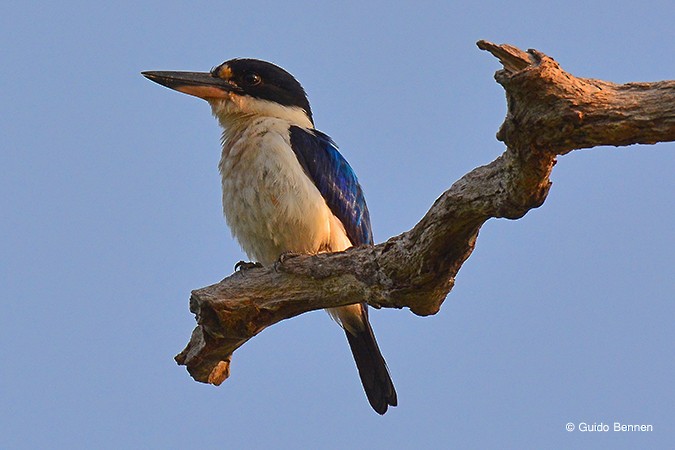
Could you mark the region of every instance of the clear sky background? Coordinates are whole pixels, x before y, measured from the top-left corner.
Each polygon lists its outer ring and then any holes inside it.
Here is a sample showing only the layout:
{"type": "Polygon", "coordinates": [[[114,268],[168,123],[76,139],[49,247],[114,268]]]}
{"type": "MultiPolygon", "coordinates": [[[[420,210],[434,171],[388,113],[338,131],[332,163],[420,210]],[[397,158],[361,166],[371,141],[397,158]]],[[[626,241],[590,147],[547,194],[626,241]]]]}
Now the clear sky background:
{"type": "Polygon", "coordinates": [[[231,378],[218,388],[196,382],[172,360],[187,342],[195,323],[188,307],[189,291],[221,280],[243,256],[222,219],[218,170],[220,131],[206,102],[159,87],[140,76],[142,70],[205,70],[235,56],[268,59],[290,70],[308,90],[318,128],[332,136],[357,172],[367,195],[377,243],[411,228],[443,191],[469,170],[494,160],[505,148],[494,138],[506,112],[503,90],[492,78],[499,62],[474,44],[479,38],[544,51],[574,75],[619,82],[675,79],[675,9],[671,1],[583,1],[559,2],[295,2],[3,2],[0,6],[2,69],[0,73],[0,279],[3,301],[0,310],[0,449],[241,448],[670,448],[675,440],[675,239],[675,144],[582,150],[560,158],[553,173],[553,187],[545,204],[517,221],[491,220],[483,227],[475,251],[458,275],[455,286],[437,316],[420,318],[405,310],[372,311],[372,322],[398,391],[400,405],[381,417],[369,409],[343,334],[323,311],[312,312],[269,328],[235,353],[231,378]],[[566,423],[652,423],[651,433],[569,433],[566,423]]]}

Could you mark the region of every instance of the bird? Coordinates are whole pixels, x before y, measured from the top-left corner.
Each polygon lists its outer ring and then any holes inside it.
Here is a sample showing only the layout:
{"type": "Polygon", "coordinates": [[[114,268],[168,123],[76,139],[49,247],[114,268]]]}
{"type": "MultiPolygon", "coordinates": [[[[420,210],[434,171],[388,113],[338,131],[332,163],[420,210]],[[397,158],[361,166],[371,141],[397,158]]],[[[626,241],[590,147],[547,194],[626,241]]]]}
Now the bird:
{"type": "MultiPolygon", "coordinates": [[[[218,165],[221,176],[223,210],[226,221],[233,235],[249,258],[262,266],[274,265],[285,254],[313,254],[342,251],[352,246],[373,245],[373,232],[363,190],[354,171],[328,135],[316,129],[308,97],[302,85],[286,70],[270,62],[249,58],[235,58],[217,65],[208,72],[144,71],[143,76],[165,87],[206,100],[223,130],[221,158],[218,165]]],[[[345,331],[367,399],[374,410],[382,415],[398,403],[396,390],[370,324],[367,303],[357,303],[326,310],[345,331]]]]}

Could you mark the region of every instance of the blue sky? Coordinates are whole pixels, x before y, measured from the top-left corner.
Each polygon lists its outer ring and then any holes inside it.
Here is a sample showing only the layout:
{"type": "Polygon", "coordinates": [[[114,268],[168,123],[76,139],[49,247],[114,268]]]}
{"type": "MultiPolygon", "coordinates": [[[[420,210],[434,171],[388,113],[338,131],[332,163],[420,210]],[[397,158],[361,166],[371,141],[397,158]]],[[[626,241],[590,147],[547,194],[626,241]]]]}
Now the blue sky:
{"type": "Polygon", "coordinates": [[[309,93],[317,127],[333,137],[357,172],[367,196],[377,243],[411,228],[443,191],[467,171],[494,160],[504,149],[494,137],[506,111],[503,90],[492,79],[498,61],[474,45],[480,38],[544,51],[575,75],[621,82],[675,78],[675,11],[670,1],[549,2],[348,2],[328,6],[312,2],[4,2],[0,7],[2,51],[0,136],[1,282],[0,448],[468,448],[667,448],[675,439],[674,297],[675,144],[582,150],[561,157],[553,173],[553,187],[545,204],[518,221],[490,220],[482,229],[475,252],[465,264],[439,314],[422,319],[405,310],[375,310],[370,316],[398,391],[400,405],[381,418],[368,407],[343,334],[324,312],[310,313],[269,328],[235,353],[231,378],[218,388],[197,383],[172,360],[189,339],[195,321],[188,309],[189,291],[225,278],[243,256],[221,217],[218,171],[220,131],[205,102],[160,87],[139,76],[142,70],[206,70],[232,57],[255,57],[275,62],[295,74],[309,93]],[[569,433],[566,423],[652,423],[651,433],[569,433]]]}

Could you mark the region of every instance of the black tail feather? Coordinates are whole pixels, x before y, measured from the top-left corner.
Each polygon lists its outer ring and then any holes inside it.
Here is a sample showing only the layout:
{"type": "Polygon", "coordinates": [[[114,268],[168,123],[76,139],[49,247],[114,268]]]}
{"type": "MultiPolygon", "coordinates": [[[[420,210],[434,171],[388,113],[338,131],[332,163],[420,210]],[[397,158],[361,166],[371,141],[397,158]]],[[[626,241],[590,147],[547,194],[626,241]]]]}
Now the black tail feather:
{"type": "Polygon", "coordinates": [[[397,395],[385,361],[380,351],[373,332],[368,320],[367,315],[364,310],[364,319],[365,329],[353,334],[349,331],[345,331],[367,398],[375,411],[380,414],[384,414],[390,406],[397,406],[397,395]]]}

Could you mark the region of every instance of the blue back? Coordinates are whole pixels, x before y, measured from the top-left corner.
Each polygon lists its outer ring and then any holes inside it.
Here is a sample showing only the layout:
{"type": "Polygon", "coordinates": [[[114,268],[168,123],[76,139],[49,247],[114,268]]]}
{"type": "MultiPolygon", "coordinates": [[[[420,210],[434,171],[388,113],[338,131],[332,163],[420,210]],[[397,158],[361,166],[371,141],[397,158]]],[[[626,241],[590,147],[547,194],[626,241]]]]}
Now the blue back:
{"type": "Polygon", "coordinates": [[[362,189],[354,172],[348,163],[339,152],[336,145],[329,136],[316,130],[310,130],[295,126],[290,126],[290,133],[291,146],[299,162],[322,195],[331,211],[342,223],[353,245],[373,244],[372,232],[369,214],[362,189]]]}

